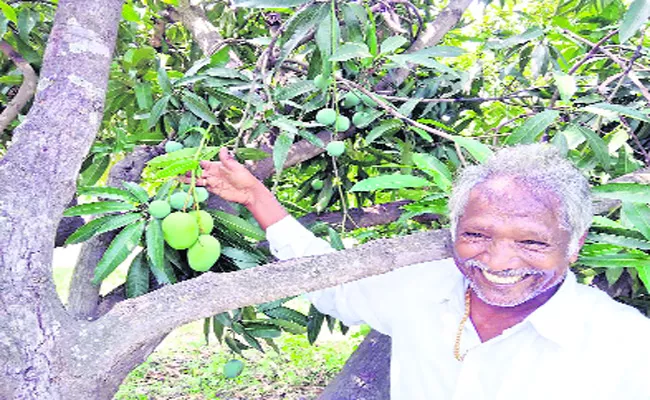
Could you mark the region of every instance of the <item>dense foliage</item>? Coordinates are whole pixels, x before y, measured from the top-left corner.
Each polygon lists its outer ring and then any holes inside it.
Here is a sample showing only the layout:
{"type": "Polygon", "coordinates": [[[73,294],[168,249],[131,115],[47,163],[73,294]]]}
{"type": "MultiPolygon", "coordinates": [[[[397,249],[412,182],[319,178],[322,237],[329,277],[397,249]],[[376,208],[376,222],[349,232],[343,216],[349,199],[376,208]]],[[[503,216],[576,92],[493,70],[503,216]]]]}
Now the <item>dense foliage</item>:
{"type": "MultiPolygon", "coordinates": [[[[311,228],[340,249],[346,236],[360,241],[446,225],[446,204],[454,174],[464,165],[482,161],[497,147],[545,140],[560,149],[588,175],[598,197],[622,200],[599,211],[575,269],[583,282],[597,284],[622,300],[650,314],[650,188],[633,180],[615,181],[645,167],[650,161],[650,40],[646,34],[650,9],[649,0],[577,0],[545,2],[504,1],[472,4],[439,44],[408,52],[446,6],[440,1],[388,1],[236,0],[230,3],[206,0],[195,6],[181,0],[128,0],[124,5],[119,40],[113,62],[102,127],[80,173],[78,195],[82,204],[69,209],[66,216],[101,215],[66,239],[73,244],[108,231],[118,232],[96,269],[95,279],[98,284],[134,251],[138,251],[125,282],[128,296],[140,296],[161,286],[200,275],[188,265],[185,251],[166,246],[158,219],[150,215],[149,202],[166,199],[181,186],[172,177],[188,172],[199,173],[198,160],[214,157],[219,147],[228,146],[272,187],[287,209],[298,217],[337,212],[337,224],[312,223],[311,228]],[[121,187],[105,187],[109,168],[140,145],[163,147],[173,140],[185,148],[150,159],[139,184],[125,182],[121,187]],[[350,210],[405,200],[388,225],[356,227],[350,210]],[[223,38],[206,48],[185,21],[192,12],[223,38]],[[301,153],[305,156],[297,164],[290,156],[301,153]]],[[[279,301],[220,314],[206,321],[206,337],[213,333],[236,353],[251,347],[260,350],[282,332],[307,333],[313,342],[325,320],[331,329],[336,322],[312,309],[308,316],[286,307],[279,301]]],[[[55,9],[49,2],[0,2],[0,36],[38,72],[55,9]]],[[[223,243],[221,257],[211,269],[216,272],[244,269],[268,262],[269,252],[255,245],[265,237],[245,210],[235,206],[227,212],[210,209],[216,224],[212,234],[223,243]]],[[[15,96],[23,77],[12,60],[1,58],[0,104],[5,105],[15,96]]],[[[11,126],[0,137],[0,156],[11,143],[11,126]]],[[[198,208],[199,201],[188,201],[179,208],[198,208]]]]}

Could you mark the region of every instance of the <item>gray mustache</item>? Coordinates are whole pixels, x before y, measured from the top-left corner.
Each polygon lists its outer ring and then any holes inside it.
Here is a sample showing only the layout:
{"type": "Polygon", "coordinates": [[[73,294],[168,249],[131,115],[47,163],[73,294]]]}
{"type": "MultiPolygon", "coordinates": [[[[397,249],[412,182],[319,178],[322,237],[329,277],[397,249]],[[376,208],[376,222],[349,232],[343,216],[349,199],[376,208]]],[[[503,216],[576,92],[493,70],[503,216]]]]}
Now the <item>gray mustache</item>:
{"type": "Polygon", "coordinates": [[[501,271],[497,272],[492,270],[483,263],[477,260],[469,260],[465,262],[467,266],[480,269],[480,270],[485,271],[497,276],[504,277],[508,277],[530,275],[542,275],[545,273],[539,270],[529,269],[513,269],[501,271]]]}

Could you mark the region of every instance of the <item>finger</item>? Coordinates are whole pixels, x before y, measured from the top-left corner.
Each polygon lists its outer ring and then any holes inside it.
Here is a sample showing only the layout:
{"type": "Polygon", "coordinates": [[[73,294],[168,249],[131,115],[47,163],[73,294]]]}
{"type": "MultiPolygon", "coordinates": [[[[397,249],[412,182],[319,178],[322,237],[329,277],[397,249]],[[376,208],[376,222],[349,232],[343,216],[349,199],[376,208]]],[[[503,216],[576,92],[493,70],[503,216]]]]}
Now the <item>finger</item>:
{"type": "Polygon", "coordinates": [[[226,168],[231,170],[240,166],[241,164],[233,157],[232,156],[226,147],[222,147],[220,150],[219,154],[219,158],[221,162],[226,168]]]}

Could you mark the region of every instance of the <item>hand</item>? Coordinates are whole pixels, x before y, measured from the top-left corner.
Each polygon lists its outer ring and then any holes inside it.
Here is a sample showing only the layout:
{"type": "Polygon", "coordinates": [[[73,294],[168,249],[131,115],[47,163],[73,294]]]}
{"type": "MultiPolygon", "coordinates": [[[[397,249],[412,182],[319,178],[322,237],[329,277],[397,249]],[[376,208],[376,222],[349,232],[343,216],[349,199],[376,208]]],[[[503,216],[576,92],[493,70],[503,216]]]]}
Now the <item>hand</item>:
{"type": "MultiPolygon", "coordinates": [[[[210,192],[228,201],[236,202],[249,207],[255,200],[255,192],[265,189],[262,183],[249,172],[243,165],[237,162],[229,153],[225,147],[220,149],[219,156],[220,162],[203,161],[199,162],[202,169],[202,176],[195,179],[198,186],[203,186],[210,192]]],[[[191,183],[191,176],[189,172],[186,176],[179,177],[183,183],[191,183]]]]}

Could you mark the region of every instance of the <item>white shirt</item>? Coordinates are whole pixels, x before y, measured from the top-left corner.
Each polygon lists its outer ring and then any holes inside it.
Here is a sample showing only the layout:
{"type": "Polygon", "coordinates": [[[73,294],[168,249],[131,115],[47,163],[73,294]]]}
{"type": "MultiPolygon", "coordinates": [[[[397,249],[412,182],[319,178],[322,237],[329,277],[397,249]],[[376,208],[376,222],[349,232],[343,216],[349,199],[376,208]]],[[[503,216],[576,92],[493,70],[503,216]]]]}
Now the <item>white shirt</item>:
{"type": "MultiPolygon", "coordinates": [[[[574,274],[570,272],[555,295],[520,323],[504,331],[501,335],[482,343],[470,320],[465,325],[461,341],[461,353],[469,349],[463,363],[454,359],[453,350],[457,330],[464,311],[464,293],[468,284],[451,259],[408,266],[388,273],[308,294],[309,298],[320,311],[338,318],[348,325],[364,323],[392,338],[391,378],[391,400],[479,400],[483,399],[516,400],[599,399],[634,400],[650,399],[650,320],[631,307],[618,303],[600,290],[577,283],[574,274]]],[[[293,218],[287,217],[267,229],[267,237],[274,255],[280,259],[322,254],[334,251],[326,241],[317,238],[293,218]]]]}

